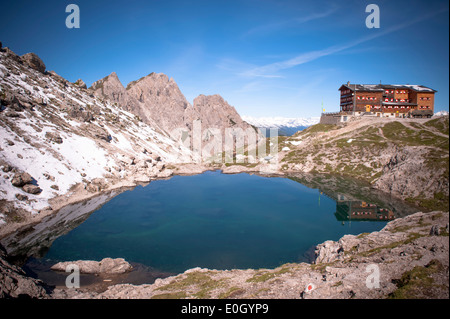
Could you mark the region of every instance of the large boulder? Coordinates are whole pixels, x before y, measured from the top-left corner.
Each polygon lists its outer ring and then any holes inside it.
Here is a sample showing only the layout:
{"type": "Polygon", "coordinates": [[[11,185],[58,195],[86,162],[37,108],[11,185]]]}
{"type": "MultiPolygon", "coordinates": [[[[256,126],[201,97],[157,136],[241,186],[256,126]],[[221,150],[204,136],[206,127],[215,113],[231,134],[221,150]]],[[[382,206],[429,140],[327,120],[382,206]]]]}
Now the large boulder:
{"type": "Polygon", "coordinates": [[[22,189],[27,193],[36,195],[42,192],[42,189],[35,185],[29,184],[27,184],[22,187],[22,189]]]}
{"type": "Polygon", "coordinates": [[[16,173],[13,177],[11,181],[12,185],[17,187],[21,187],[32,182],[33,179],[32,179],[31,175],[25,172],[21,173],[16,173]]]}
{"type": "Polygon", "coordinates": [[[44,73],[46,68],[46,67],[43,61],[34,53],[28,53],[21,56],[22,61],[28,65],[32,68],[40,72],[44,73]]]}
{"type": "Polygon", "coordinates": [[[84,260],[65,262],[60,262],[52,266],[51,269],[57,271],[63,271],[65,272],[68,266],[73,264],[79,266],[80,273],[91,274],[119,274],[124,273],[132,269],[132,266],[122,258],[118,258],[114,259],[110,258],[103,258],[100,262],[96,261],[84,260]]]}
{"type": "Polygon", "coordinates": [[[42,189],[40,188],[36,185],[32,184],[34,179],[31,175],[25,172],[20,172],[22,173],[16,173],[13,177],[11,181],[11,184],[16,187],[22,187],[23,191],[24,191],[30,194],[38,194],[42,192],[42,189]]]}

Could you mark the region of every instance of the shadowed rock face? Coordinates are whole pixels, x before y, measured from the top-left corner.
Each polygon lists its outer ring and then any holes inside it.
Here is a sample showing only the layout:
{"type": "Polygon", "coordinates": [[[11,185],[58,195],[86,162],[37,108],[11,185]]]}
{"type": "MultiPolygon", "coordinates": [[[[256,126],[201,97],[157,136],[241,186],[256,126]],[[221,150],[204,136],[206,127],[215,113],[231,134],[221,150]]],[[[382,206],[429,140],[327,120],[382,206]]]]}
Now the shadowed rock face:
{"type": "Polygon", "coordinates": [[[3,298],[48,298],[48,296],[45,285],[42,281],[28,277],[22,269],[8,262],[6,252],[0,244],[0,299],[3,298]]]}

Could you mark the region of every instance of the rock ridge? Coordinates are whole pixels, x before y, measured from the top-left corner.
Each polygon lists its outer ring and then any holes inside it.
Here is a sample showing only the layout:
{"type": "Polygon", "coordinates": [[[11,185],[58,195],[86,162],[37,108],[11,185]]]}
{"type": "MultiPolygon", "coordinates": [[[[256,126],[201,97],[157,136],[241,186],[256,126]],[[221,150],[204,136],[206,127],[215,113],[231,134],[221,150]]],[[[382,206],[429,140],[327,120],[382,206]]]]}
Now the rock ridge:
{"type": "MultiPolygon", "coordinates": [[[[155,125],[168,133],[178,129],[190,132],[193,128],[193,121],[200,120],[203,128],[219,128],[223,136],[225,128],[241,128],[245,130],[253,127],[241,119],[235,108],[230,105],[218,94],[207,96],[201,94],[195,99],[193,106],[188,102],[173,78],[169,78],[166,74],[153,72],[135,81],[130,82],[125,89],[114,71],[108,76],[94,83],[90,88],[96,95],[110,100],[126,110],[135,114],[148,124],[155,125]]],[[[258,137],[263,137],[256,130],[258,137]]]]}

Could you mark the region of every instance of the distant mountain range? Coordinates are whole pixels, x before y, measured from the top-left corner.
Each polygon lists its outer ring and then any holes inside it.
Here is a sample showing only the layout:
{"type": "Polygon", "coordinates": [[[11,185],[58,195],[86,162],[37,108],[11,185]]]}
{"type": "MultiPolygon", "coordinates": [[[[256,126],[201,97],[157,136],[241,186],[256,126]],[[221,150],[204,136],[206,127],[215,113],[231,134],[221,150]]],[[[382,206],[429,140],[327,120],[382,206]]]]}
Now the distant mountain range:
{"type": "MultiPolygon", "coordinates": [[[[291,136],[297,132],[305,129],[310,126],[314,125],[320,122],[320,117],[298,118],[272,117],[260,117],[260,118],[249,116],[241,116],[242,120],[256,127],[261,128],[266,128],[266,138],[269,134],[268,129],[273,128],[278,129],[278,135],[283,136],[291,136]]],[[[445,116],[450,113],[446,111],[441,111],[434,114],[435,117],[440,116],[445,116]]]]}
{"type": "Polygon", "coordinates": [[[437,116],[445,116],[449,115],[449,112],[447,111],[440,111],[434,114],[435,118],[437,116]]]}
{"type": "MultiPolygon", "coordinates": [[[[267,129],[274,128],[278,129],[278,135],[289,136],[293,135],[298,131],[300,131],[312,125],[319,123],[321,117],[297,118],[271,117],[263,117],[259,118],[248,116],[242,116],[243,120],[252,125],[259,128],[265,128],[267,129]]],[[[267,130],[266,137],[269,133],[267,130]]]]}

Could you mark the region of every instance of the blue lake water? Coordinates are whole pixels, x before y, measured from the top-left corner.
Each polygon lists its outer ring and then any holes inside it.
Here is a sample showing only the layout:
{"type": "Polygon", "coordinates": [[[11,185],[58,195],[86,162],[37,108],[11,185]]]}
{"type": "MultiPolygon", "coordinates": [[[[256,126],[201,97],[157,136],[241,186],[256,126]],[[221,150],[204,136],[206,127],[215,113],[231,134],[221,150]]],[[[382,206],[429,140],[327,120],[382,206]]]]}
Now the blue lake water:
{"type": "Polygon", "coordinates": [[[365,221],[343,222],[334,216],[337,209],[336,201],[324,195],[317,189],[313,189],[287,178],[240,174],[227,175],[220,172],[206,172],[195,176],[176,176],[168,180],[153,181],[145,187],[141,186],[118,195],[92,214],[79,226],[55,240],[44,257],[55,261],[65,261],[82,259],[97,260],[107,257],[122,257],[131,262],[141,263],[158,270],[176,273],[195,267],[204,267],[213,269],[252,268],[272,268],[288,262],[306,261],[305,255],[314,246],[327,240],[336,240],[346,234],[356,234],[378,230],[385,226],[386,221],[365,221]]]}

